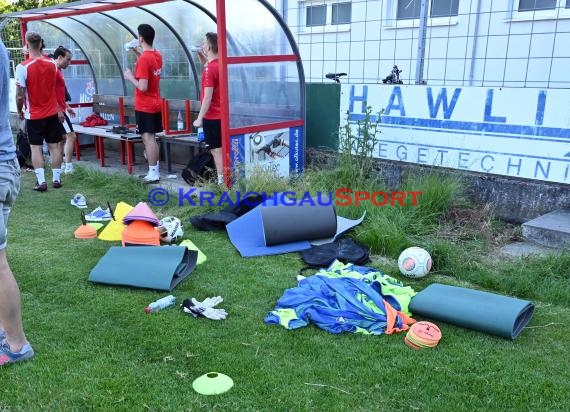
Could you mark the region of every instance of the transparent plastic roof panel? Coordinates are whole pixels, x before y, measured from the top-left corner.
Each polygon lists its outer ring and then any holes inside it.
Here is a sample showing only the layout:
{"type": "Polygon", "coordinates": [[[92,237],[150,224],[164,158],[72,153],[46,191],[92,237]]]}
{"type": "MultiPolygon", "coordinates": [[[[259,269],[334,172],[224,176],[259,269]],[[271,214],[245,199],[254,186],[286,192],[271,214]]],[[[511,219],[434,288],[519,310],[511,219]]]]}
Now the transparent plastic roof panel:
{"type": "MultiPolygon", "coordinates": [[[[294,54],[291,45],[285,33],[279,23],[278,17],[274,16],[268,8],[259,0],[234,0],[226,2],[226,26],[228,35],[237,44],[236,48],[228,47],[228,56],[269,55],[294,54]]],[[[215,15],[216,11],[216,0],[195,0],[193,1],[215,15]]]]}
{"type": "MultiPolygon", "coordinates": [[[[72,65],[64,72],[72,95],[95,93],[114,95],[132,95],[134,86],[124,80],[123,72],[125,68],[135,69],[136,55],[124,45],[136,37],[138,24],[147,23],[154,27],[156,34],[154,45],[163,55],[163,68],[161,80],[162,97],[174,99],[200,99],[201,66],[194,48],[203,43],[205,32],[217,32],[216,0],[175,0],[155,3],[120,0],[110,1],[94,3],[83,2],[62,4],[58,7],[68,13],[74,10],[93,10],[89,13],[53,18],[57,13],[55,8],[46,12],[47,20],[29,21],[27,29],[40,32],[47,42],[46,52],[50,52],[61,44],[72,50],[74,60],[86,60],[87,64],[72,65]],[[120,2],[125,7],[100,12],[96,9],[120,2]]],[[[225,0],[228,67],[228,83],[230,114],[230,128],[276,123],[304,118],[304,77],[296,46],[280,16],[273,8],[275,0],[225,0]],[[262,62],[257,61],[256,56],[262,56],[262,62]]],[[[37,10],[28,13],[42,13],[37,10]]]]}
{"type": "Polygon", "coordinates": [[[108,46],[101,35],[91,27],[73,18],[57,18],[59,19],[49,20],[45,23],[41,22],[31,22],[27,29],[37,31],[44,37],[47,44],[53,42],[44,28],[52,24],[60,29],[73,38],[79,48],[83,51],[91,66],[95,79],[97,92],[101,94],[108,94],[112,95],[123,94],[126,89],[124,80],[117,56],[108,46]]]}
{"type": "Polygon", "coordinates": [[[230,110],[230,127],[235,128],[259,124],[274,123],[302,118],[301,107],[300,82],[297,74],[298,70],[295,62],[277,63],[236,64],[228,67],[228,77],[230,110]],[[293,76],[288,78],[287,74],[292,72],[293,76]]]}
{"type": "MultiPolygon", "coordinates": [[[[142,8],[130,8],[110,11],[105,13],[129,27],[132,33],[137,33],[137,26],[143,23],[150,24],[155,30],[156,34],[154,45],[161,53],[163,57],[163,69],[161,75],[161,94],[167,98],[198,98],[196,76],[192,69],[192,64],[189,64],[188,55],[177,37],[176,33],[159,13],[151,12],[142,8]]],[[[130,55],[135,54],[124,49],[124,44],[135,37],[130,35],[120,39],[121,45],[121,50],[130,55]]],[[[129,95],[133,92],[132,85],[129,85],[129,95]]],[[[134,59],[129,68],[134,69],[134,59]]],[[[172,3],[168,2],[165,6],[172,3]]]]}

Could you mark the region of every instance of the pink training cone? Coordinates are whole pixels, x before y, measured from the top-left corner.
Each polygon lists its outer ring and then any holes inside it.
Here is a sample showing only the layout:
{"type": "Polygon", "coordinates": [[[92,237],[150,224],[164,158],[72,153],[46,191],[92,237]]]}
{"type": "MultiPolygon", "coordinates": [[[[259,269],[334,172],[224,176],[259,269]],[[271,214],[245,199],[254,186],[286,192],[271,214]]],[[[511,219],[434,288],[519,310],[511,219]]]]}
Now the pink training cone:
{"type": "Polygon", "coordinates": [[[123,218],[123,223],[127,225],[136,220],[149,222],[154,226],[159,226],[159,220],[149,207],[145,202],[140,202],[123,218]]]}

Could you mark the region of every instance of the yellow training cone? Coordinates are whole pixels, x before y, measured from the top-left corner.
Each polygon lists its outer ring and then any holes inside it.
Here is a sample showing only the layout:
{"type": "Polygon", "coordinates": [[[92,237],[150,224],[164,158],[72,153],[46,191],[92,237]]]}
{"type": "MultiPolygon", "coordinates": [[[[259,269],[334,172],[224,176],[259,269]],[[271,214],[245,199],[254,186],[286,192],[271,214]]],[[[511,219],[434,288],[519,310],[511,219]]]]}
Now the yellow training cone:
{"type": "Polygon", "coordinates": [[[99,240],[112,241],[122,241],[122,232],[125,227],[123,223],[123,219],[133,208],[133,207],[124,202],[119,202],[116,207],[115,211],[111,214],[115,217],[109,223],[102,231],[99,235],[99,240]]]}
{"type": "Polygon", "coordinates": [[[198,255],[197,259],[197,263],[198,265],[206,261],[207,259],[206,255],[190,240],[186,239],[181,242],[179,246],[183,246],[188,248],[186,249],[197,251],[198,255]]]}

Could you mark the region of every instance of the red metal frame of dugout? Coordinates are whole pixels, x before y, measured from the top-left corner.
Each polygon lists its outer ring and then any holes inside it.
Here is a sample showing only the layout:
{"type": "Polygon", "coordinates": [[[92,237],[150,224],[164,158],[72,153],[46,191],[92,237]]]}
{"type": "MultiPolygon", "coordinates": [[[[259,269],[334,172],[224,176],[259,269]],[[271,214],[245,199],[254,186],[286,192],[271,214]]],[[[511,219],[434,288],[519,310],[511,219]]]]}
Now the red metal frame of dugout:
{"type": "MultiPolygon", "coordinates": [[[[222,137],[222,149],[224,169],[224,174],[227,187],[231,186],[231,176],[229,152],[229,136],[237,134],[271,130],[280,128],[300,126],[304,125],[304,119],[298,119],[276,123],[262,124],[230,129],[229,120],[228,64],[246,64],[280,62],[290,61],[295,62],[299,61],[299,57],[294,55],[248,56],[227,57],[226,15],[225,4],[226,0],[216,0],[217,29],[218,39],[218,51],[220,74],[221,119],[222,137]]],[[[63,7],[60,13],[39,14],[35,16],[19,16],[23,40],[27,30],[27,22],[74,16],[141,6],[167,2],[172,0],[134,0],[129,2],[111,3],[102,3],[93,7],[83,8],[63,7]]]]}

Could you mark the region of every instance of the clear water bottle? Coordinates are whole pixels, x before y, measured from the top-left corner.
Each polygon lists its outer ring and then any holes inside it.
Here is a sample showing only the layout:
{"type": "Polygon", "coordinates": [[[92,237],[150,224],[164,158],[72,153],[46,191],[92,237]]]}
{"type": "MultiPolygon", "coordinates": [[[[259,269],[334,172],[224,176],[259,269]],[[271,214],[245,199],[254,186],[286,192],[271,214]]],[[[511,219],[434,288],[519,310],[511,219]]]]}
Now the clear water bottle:
{"type": "Polygon", "coordinates": [[[138,39],[133,39],[125,44],[125,51],[130,51],[131,49],[140,47],[140,44],[138,39]]]}
{"type": "Polygon", "coordinates": [[[184,129],[184,124],[182,115],[180,111],[178,112],[177,123],[177,129],[180,131],[184,129]]]}
{"type": "Polygon", "coordinates": [[[202,127],[201,127],[197,129],[197,140],[200,141],[204,141],[205,135],[204,137],[204,132],[202,127]]]}
{"type": "Polygon", "coordinates": [[[156,312],[162,309],[166,308],[175,304],[175,302],[176,298],[172,295],[170,295],[153,302],[145,308],[145,312],[148,314],[149,313],[156,312]]]}

